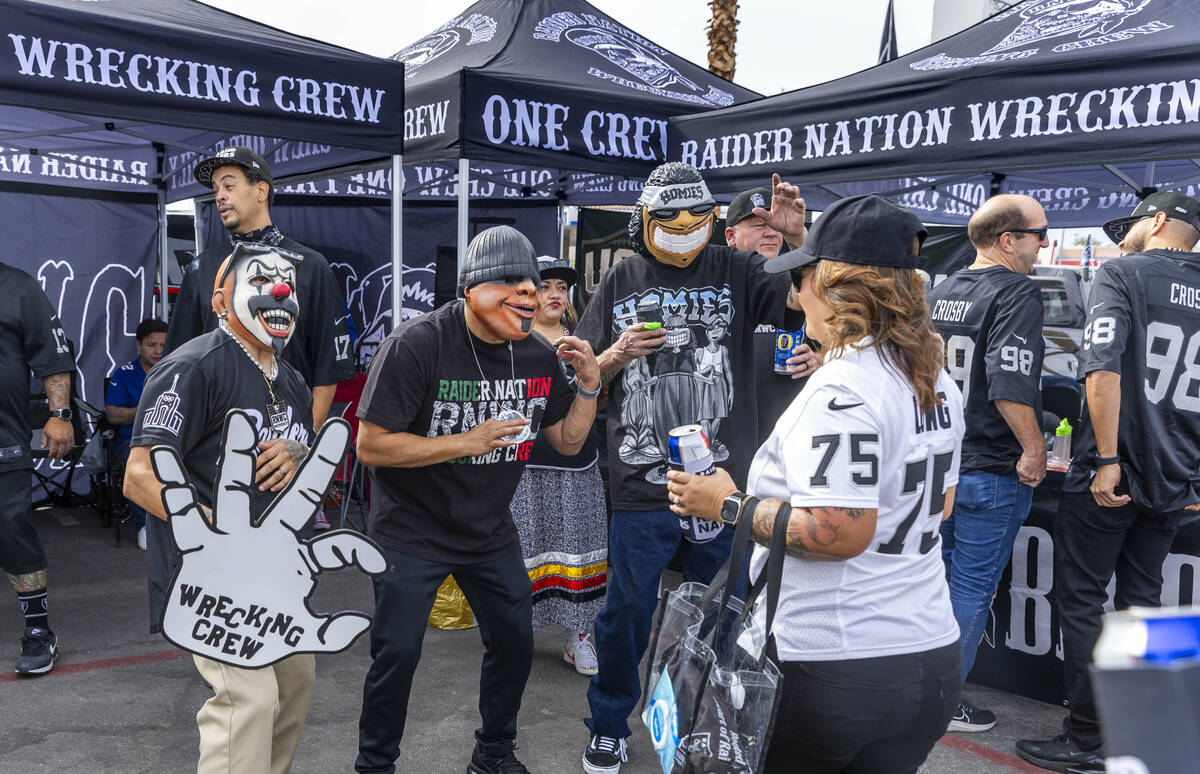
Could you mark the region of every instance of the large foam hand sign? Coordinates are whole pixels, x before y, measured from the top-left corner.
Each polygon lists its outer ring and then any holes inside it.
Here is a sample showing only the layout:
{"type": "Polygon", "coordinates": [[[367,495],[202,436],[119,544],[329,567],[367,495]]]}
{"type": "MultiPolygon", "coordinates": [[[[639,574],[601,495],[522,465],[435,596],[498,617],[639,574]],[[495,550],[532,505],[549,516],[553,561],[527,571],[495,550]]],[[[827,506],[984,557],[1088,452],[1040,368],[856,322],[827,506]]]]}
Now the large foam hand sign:
{"type": "Polygon", "coordinates": [[[151,460],[156,476],[164,484],[162,499],[182,562],[169,588],[161,625],[165,638],[187,651],[231,665],[248,668],[265,667],[297,652],[337,652],[345,649],[370,626],[371,618],[359,612],[316,615],[307,604],[322,570],[354,566],[371,575],[385,571],[387,561],[378,547],[360,534],[347,530],[334,531],[304,542],[298,532],[316,510],[344,455],[351,430],[342,419],[328,420],[295,475],[257,522],[251,518],[251,488],[254,484],[256,432],[247,414],[234,409],[226,417],[211,516],[206,518],[175,450],[165,446],[152,447],[151,460]]]}

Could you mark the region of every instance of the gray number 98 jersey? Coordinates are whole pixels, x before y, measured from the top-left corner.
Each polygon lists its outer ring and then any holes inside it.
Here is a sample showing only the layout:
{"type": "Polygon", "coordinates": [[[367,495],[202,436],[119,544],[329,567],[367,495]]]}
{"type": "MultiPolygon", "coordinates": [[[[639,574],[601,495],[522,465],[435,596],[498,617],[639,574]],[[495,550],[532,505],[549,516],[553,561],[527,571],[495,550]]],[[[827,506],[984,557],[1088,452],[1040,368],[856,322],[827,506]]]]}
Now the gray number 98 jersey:
{"type": "MultiPolygon", "coordinates": [[[[914,391],[894,366],[886,366],[873,347],[849,351],[820,368],[782,416],[752,463],[747,490],[756,497],[785,499],[795,506],[877,509],[876,532],[866,552],[846,561],[812,561],[789,556],[785,561],[783,588],[775,625],[777,649],[784,660],[841,660],[918,652],[955,642],[959,634],[952,613],[940,551],[939,526],[945,512],[947,491],[957,483],[964,426],[961,394],[946,373],[939,374],[937,389],[943,401],[930,412],[920,412],[914,391]]],[[[765,561],[766,549],[756,548],[751,570],[757,573],[765,561]]]]}

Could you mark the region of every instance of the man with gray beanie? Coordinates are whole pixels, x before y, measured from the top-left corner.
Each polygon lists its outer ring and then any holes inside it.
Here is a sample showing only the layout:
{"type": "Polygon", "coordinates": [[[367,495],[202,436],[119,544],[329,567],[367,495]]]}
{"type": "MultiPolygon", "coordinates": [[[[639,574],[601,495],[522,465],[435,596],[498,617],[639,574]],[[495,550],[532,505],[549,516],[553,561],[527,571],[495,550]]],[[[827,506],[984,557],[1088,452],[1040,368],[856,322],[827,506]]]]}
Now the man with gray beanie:
{"type": "Polygon", "coordinates": [[[518,710],[532,661],[531,590],[509,504],[539,433],[556,451],[569,456],[579,451],[593,422],[600,385],[599,365],[588,343],[571,335],[556,339],[553,354],[543,343],[527,338],[539,310],[539,272],[532,243],[512,227],[500,226],[482,231],[469,245],[457,286],[462,299],[399,325],[385,340],[371,364],[359,410],[358,458],[371,470],[373,488],[368,534],[386,550],[389,571],[375,578],[376,611],[371,636],[372,665],[365,679],[357,772],[394,772],[405,724],[408,699],[426,625],[439,585],[453,574],[476,615],[485,647],[479,705],[482,720],[468,772],[472,774],[520,774],[528,770],[513,755],[518,710]],[[577,376],[570,383],[554,356],[568,362],[577,376]]]}

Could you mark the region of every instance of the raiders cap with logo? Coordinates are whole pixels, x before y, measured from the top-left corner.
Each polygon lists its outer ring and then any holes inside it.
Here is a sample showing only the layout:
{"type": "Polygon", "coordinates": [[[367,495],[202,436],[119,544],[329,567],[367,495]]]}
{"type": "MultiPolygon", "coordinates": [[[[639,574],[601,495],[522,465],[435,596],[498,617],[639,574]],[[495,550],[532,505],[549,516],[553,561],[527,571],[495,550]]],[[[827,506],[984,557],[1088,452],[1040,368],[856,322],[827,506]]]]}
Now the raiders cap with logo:
{"type": "Polygon", "coordinates": [[[726,211],[726,225],[732,227],[753,214],[754,208],[771,209],[772,196],[770,188],[760,187],[741,192],[733,199],[726,211]]]}
{"type": "Polygon", "coordinates": [[[197,182],[208,189],[212,184],[212,174],[219,168],[223,166],[236,165],[255,172],[265,178],[268,183],[273,182],[269,166],[263,157],[249,148],[242,146],[229,146],[220,150],[215,154],[198,162],[194,168],[194,176],[197,182]]]}
{"type": "Polygon", "coordinates": [[[1105,232],[1114,243],[1120,244],[1132,225],[1140,220],[1154,216],[1160,211],[1165,213],[1168,218],[1186,222],[1200,231],[1200,201],[1176,192],[1156,192],[1143,199],[1134,210],[1131,216],[1113,219],[1104,224],[1103,228],[1105,232]]]}

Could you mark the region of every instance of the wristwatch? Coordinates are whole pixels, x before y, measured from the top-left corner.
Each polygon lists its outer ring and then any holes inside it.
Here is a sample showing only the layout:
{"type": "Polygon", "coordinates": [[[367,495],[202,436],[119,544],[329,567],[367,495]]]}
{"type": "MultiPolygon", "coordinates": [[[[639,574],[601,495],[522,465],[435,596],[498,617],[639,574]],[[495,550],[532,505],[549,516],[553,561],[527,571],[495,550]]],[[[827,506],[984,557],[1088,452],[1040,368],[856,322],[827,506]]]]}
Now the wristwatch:
{"type": "Polygon", "coordinates": [[[1097,467],[1117,464],[1121,461],[1119,456],[1114,456],[1112,457],[1097,457],[1096,462],[1097,467]]]}
{"type": "Polygon", "coordinates": [[[49,412],[50,417],[56,418],[70,422],[73,417],[73,411],[69,408],[60,408],[49,412]]]}
{"type": "Polygon", "coordinates": [[[720,512],[721,521],[726,525],[732,527],[736,525],[742,508],[749,495],[742,492],[734,492],[723,500],[720,512]]]}

